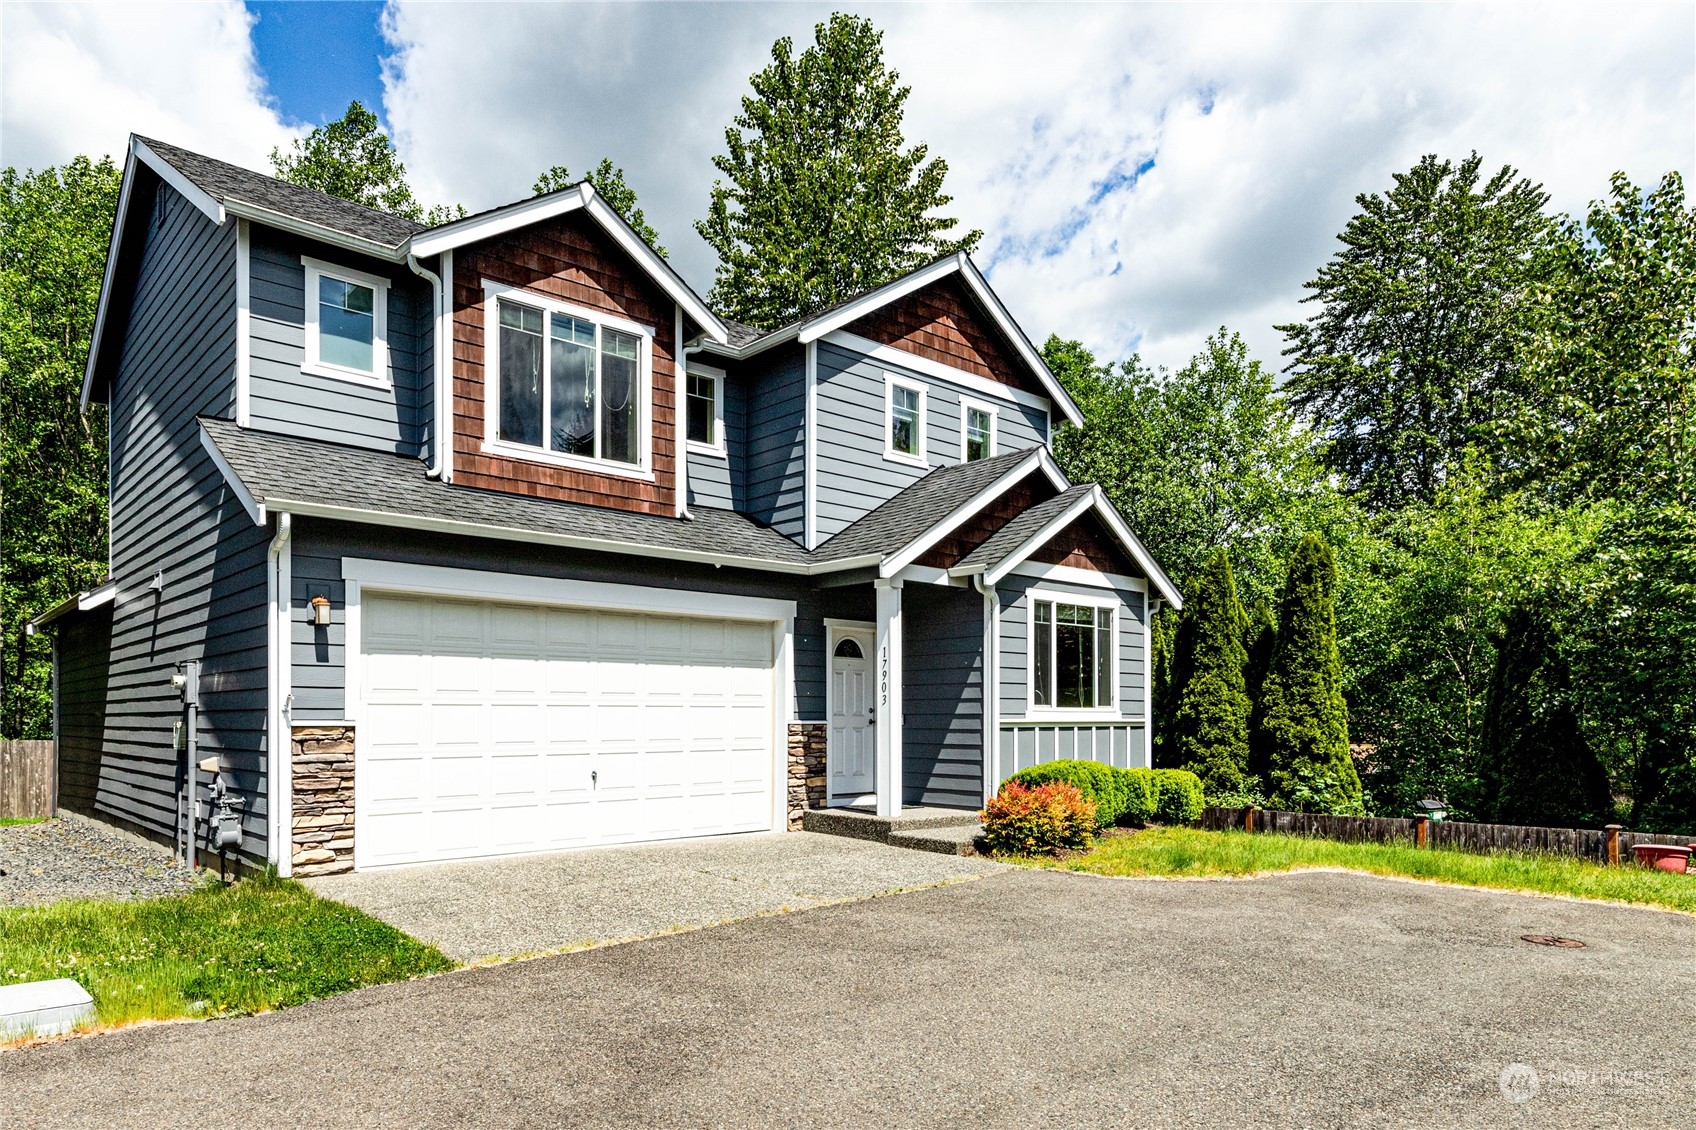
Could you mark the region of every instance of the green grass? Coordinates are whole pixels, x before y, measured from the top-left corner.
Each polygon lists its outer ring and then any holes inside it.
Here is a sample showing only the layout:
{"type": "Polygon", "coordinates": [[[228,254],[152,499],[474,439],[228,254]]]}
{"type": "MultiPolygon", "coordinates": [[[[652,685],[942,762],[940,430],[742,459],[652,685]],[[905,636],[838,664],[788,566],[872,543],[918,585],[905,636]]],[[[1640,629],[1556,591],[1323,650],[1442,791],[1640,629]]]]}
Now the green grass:
{"type": "Polygon", "coordinates": [[[43,822],[48,818],[44,817],[7,817],[5,818],[0,818],[0,827],[34,824],[43,822]]]}
{"type": "Polygon", "coordinates": [[[79,981],[95,999],[98,1025],[109,1026],[141,1020],[243,1014],[287,1006],[365,986],[448,970],[455,964],[437,950],[354,908],[318,897],[297,882],[259,876],[226,887],[213,882],[185,895],[131,902],[70,901],[39,907],[0,909],[0,984],[66,977],[79,981]]]}
{"type": "Polygon", "coordinates": [[[1408,877],[1456,884],[1657,906],[1696,913],[1696,875],[1679,875],[1631,865],[1607,867],[1576,858],[1548,854],[1504,853],[1491,855],[1366,843],[1353,844],[1299,836],[1202,831],[1188,828],[1153,828],[1101,840],[1094,849],[1065,858],[1028,861],[1038,866],[1120,876],[1153,877],[1217,877],[1244,876],[1314,867],[1344,868],[1379,875],[1408,877]]]}

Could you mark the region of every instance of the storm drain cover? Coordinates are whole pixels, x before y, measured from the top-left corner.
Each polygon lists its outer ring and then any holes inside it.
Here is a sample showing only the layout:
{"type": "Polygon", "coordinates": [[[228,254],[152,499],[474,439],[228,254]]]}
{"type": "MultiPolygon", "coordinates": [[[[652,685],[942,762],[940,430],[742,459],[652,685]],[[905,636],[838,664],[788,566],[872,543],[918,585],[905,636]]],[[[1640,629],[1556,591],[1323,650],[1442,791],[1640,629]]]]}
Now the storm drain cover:
{"type": "Polygon", "coordinates": [[[1521,935],[1522,940],[1535,944],[1561,948],[1585,948],[1586,944],[1580,940],[1555,935],[1535,934],[1521,935]]]}

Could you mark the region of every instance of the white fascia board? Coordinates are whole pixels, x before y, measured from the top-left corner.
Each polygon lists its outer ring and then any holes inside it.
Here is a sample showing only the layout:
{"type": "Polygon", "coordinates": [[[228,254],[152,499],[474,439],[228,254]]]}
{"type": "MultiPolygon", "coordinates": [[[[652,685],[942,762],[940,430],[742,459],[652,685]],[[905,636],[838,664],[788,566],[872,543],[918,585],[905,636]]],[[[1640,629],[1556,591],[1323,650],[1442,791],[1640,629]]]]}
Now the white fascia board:
{"type": "Polygon", "coordinates": [[[960,259],[962,276],[1004,334],[1014,345],[1016,351],[1048,391],[1069,422],[1078,427],[1085,425],[1081,411],[1046,365],[1041,356],[995,294],[969,257],[961,252],[960,259]]]}
{"type": "Polygon", "coordinates": [[[90,590],[80,593],[77,598],[77,607],[79,611],[86,611],[113,602],[117,591],[117,585],[115,581],[108,581],[102,585],[90,590]]]}
{"type": "Polygon", "coordinates": [[[255,525],[262,526],[266,523],[266,505],[255,498],[229,464],[205,428],[201,426],[199,430],[201,444],[255,525]]]}
{"type": "Polygon", "coordinates": [[[221,226],[225,219],[225,209],[223,205],[176,170],[172,165],[149,148],[144,142],[132,135],[131,140],[131,153],[146,164],[168,184],[216,224],[221,226]]]}
{"type": "Polygon", "coordinates": [[[1038,548],[1082,514],[1094,506],[1093,491],[1081,495],[1065,509],[1053,517],[992,568],[984,570],[984,583],[994,586],[1038,548]]]}
{"type": "Polygon", "coordinates": [[[951,512],[947,517],[923,530],[918,537],[901,549],[883,560],[879,569],[879,576],[887,578],[898,574],[944,537],[1040,465],[1040,453],[1045,449],[1033,448],[1027,456],[1021,459],[984,489],[951,512]]]}
{"type": "Polygon", "coordinates": [[[1091,497],[1096,511],[1110,530],[1121,542],[1136,562],[1141,566],[1163,598],[1170,602],[1177,611],[1183,607],[1181,594],[1165,572],[1113,506],[1106,498],[1098,484],[1091,489],[1091,497]]]}
{"type": "Polygon", "coordinates": [[[137,143],[132,134],[131,145],[126,157],[119,200],[116,208],[97,305],[97,312],[86,362],[80,400],[81,408],[86,411],[90,403],[93,376],[97,363],[104,330],[121,239],[129,206],[137,160],[135,150],[137,143]]]}
{"type": "Polygon", "coordinates": [[[96,588],[79,592],[65,598],[40,615],[27,621],[25,625],[26,635],[33,635],[42,627],[73,611],[86,611],[112,602],[117,592],[116,581],[108,581],[96,588]]]}
{"type": "Polygon", "coordinates": [[[753,340],[740,347],[732,346],[727,343],[707,342],[702,345],[702,350],[717,356],[740,360],[749,358],[777,345],[796,340],[799,333],[799,327],[792,326],[779,331],[775,331],[753,340]]]}
{"type": "Polygon", "coordinates": [[[1148,583],[1144,578],[1083,568],[1027,560],[1010,570],[1013,575],[1026,576],[1038,580],[1043,580],[1147,594],[1148,583]]]}
{"type": "Polygon", "coordinates": [[[649,275],[697,325],[701,326],[710,340],[722,343],[728,341],[728,329],[682,279],[662,256],[653,250],[616,211],[585,181],[586,209],[627,253],[641,265],[649,275]]]}
{"type": "Polygon", "coordinates": [[[430,256],[553,218],[585,207],[588,197],[584,190],[588,187],[585,181],[573,189],[553,193],[510,205],[480,216],[469,217],[418,233],[409,241],[410,253],[420,257],[430,256]]]}
{"type": "Polygon", "coordinates": [[[797,335],[803,343],[814,341],[828,333],[843,327],[863,316],[952,273],[960,271],[964,255],[956,255],[929,265],[865,295],[801,327],[797,335]]]}
{"type": "Polygon", "coordinates": [[[1049,398],[991,380],[922,356],[868,339],[844,330],[836,330],[826,335],[820,340],[861,354],[882,365],[904,369],[955,385],[974,394],[1033,409],[1040,412],[1048,412],[1052,404],[1049,398]]]}
{"type": "Polygon", "coordinates": [[[295,218],[249,202],[232,199],[226,202],[225,208],[229,214],[297,235],[386,262],[401,263],[407,259],[407,244],[389,245],[295,218]]]}

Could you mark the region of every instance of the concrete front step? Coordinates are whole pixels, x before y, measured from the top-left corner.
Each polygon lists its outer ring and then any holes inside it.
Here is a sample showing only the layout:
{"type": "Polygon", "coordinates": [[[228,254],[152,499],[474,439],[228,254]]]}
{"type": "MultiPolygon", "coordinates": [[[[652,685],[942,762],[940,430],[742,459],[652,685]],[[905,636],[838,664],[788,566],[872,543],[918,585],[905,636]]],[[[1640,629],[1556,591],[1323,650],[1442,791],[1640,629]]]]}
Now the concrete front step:
{"type": "Polygon", "coordinates": [[[809,810],[803,814],[803,829],[807,831],[864,839],[896,846],[952,854],[969,854],[972,842],[982,829],[977,813],[968,809],[927,808],[907,808],[897,817],[882,817],[866,809],[836,808],[809,810]]]}

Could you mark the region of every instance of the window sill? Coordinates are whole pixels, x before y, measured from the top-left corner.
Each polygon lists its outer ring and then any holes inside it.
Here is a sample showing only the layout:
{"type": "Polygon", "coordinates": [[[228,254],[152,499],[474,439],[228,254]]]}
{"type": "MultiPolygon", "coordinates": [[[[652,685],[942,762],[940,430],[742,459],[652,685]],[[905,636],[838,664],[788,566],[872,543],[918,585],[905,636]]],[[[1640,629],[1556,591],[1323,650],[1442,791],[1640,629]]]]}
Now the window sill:
{"type": "Polygon", "coordinates": [[[574,456],[519,444],[496,441],[485,441],[482,447],[483,454],[552,466],[594,474],[610,475],[652,482],[655,478],[652,470],[641,466],[574,456]]]}
{"type": "Polygon", "coordinates": [[[305,374],[339,380],[385,391],[393,391],[392,382],[388,379],[371,373],[342,368],[322,363],[308,363],[301,366],[301,371],[305,374]]]}
{"type": "Polygon", "coordinates": [[[1008,724],[1058,724],[1062,725],[1079,724],[1129,724],[1133,721],[1112,708],[1072,709],[1041,707],[1029,707],[1025,719],[1003,719],[1008,724]]]}
{"type": "Polygon", "coordinates": [[[728,457],[726,447],[718,445],[707,444],[696,441],[687,441],[686,447],[689,452],[711,456],[723,459],[728,457]]]}
{"type": "Polygon", "coordinates": [[[930,465],[928,459],[923,457],[886,449],[884,456],[885,461],[900,463],[911,466],[928,469],[930,465]]]}

